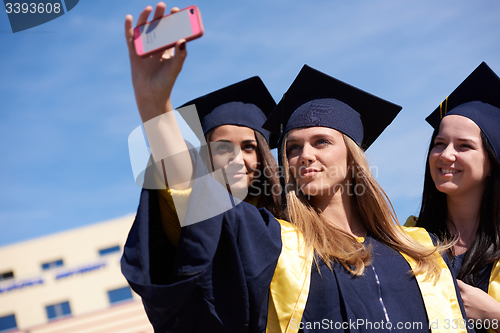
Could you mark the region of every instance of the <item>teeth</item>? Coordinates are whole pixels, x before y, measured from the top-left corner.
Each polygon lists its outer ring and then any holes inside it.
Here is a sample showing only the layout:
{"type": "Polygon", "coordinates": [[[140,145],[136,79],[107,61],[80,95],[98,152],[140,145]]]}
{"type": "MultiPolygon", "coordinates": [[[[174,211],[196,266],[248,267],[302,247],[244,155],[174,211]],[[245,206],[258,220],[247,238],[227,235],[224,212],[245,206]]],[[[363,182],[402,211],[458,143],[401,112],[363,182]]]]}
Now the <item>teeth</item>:
{"type": "Polygon", "coordinates": [[[444,173],[457,173],[458,171],[450,169],[442,169],[440,170],[444,173]]]}

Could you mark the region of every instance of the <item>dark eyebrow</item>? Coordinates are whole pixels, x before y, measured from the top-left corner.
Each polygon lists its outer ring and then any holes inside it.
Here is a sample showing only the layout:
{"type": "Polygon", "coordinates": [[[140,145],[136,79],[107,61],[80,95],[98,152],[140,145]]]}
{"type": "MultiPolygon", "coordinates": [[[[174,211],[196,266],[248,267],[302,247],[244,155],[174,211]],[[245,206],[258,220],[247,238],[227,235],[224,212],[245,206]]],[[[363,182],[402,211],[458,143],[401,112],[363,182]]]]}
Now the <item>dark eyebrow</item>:
{"type": "MultiPolygon", "coordinates": [[[[222,139],[220,140],[214,141],[217,143],[228,143],[235,144],[231,141],[222,139]]],[[[257,141],[255,140],[245,140],[241,142],[244,143],[255,143],[256,145],[257,141]]]]}
{"type": "Polygon", "coordinates": [[[479,147],[481,144],[471,139],[463,138],[458,138],[457,141],[468,144],[475,148],[479,147]]]}
{"type": "MultiPolygon", "coordinates": [[[[477,144],[473,139],[465,138],[457,138],[456,140],[461,142],[477,144]]],[[[446,140],[445,138],[440,136],[436,136],[435,139],[436,140],[446,140]]]]}

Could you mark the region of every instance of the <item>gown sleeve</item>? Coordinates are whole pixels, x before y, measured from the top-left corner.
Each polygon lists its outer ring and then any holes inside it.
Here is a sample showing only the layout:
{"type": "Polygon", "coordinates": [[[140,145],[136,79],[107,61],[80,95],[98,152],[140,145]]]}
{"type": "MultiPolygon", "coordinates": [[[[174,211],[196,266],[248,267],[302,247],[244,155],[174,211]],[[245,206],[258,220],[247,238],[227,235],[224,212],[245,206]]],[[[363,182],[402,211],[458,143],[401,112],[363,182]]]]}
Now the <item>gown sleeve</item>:
{"type": "Polygon", "coordinates": [[[207,205],[212,206],[211,215],[218,211],[212,208],[219,204],[218,210],[227,206],[227,191],[212,178],[202,171],[201,161],[194,159],[196,179],[186,215],[186,221],[192,222],[183,224],[177,248],[170,243],[162,227],[157,190],[143,189],[136,218],[127,239],[121,261],[122,271],[133,290],[141,296],[146,312],[156,332],[261,332],[265,330],[269,288],[281,249],[281,230],[278,221],[267,211],[242,202],[226,210],[199,222],[201,214],[207,205]],[[223,205],[218,203],[220,194],[226,195],[223,205]]]}

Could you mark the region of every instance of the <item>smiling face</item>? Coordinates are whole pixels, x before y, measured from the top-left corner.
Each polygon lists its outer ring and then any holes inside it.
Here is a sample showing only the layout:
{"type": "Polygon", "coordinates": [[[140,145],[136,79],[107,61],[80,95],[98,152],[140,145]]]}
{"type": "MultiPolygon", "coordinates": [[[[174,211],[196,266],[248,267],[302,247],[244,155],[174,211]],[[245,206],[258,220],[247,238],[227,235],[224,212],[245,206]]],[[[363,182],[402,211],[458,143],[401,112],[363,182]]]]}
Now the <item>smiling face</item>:
{"type": "Polygon", "coordinates": [[[258,178],[260,174],[260,155],[257,151],[258,147],[255,135],[254,130],[244,126],[228,125],[222,125],[213,130],[209,138],[212,161],[215,169],[223,169],[232,192],[246,191],[253,181],[258,178]]]}
{"type": "Polygon", "coordinates": [[[482,196],[487,182],[488,175],[490,174],[491,166],[482,142],[480,134],[480,129],[471,119],[458,115],[450,115],[443,118],[440,125],[438,134],[434,140],[434,145],[429,155],[429,164],[431,176],[438,190],[448,195],[461,195],[465,194],[482,196]]]}
{"type": "Polygon", "coordinates": [[[342,134],[338,131],[330,128],[322,127],[309,127],[291,130],[287,136],[286,147],[286,151],[290,172],[293,177],[304,194],[319,197],[335,193],[341,187],[346,185],[347,171],[347,148],[342,134]]]}

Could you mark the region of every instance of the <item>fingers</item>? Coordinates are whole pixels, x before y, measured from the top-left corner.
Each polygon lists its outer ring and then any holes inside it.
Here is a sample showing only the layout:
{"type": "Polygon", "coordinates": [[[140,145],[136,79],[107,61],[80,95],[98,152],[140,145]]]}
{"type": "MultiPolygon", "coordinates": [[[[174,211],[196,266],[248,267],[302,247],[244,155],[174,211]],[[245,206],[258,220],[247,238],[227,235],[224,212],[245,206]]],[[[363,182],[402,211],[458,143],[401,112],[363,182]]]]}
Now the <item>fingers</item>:
{"type": "Polygon", "coordinates": [[[155,13],[153,19],[154,20],[163,17],[165,12],[166,6],[167,5],[163,2],[159,2],[156,6],[155,13]]]}
{"type": "MultiPolygon", "coordinates": [[[[133,17],[127,14],[125,22],[125,35],[130,54],[135,56],[134,34],[133,23],[133,17]]],[[[146,24],[149,16],[153,10],[153,6],[147,6],[141,13],[138,18],[136,26],[140,26],[146,24]]],[[[163,2],[159,2],[156,6],[154,15],[153,20],[158,19],[164,16],[166,8],[166,4],[163,2]]],[[[186,54],[185,47],[185,40],[181,40],[177,42],[176,47],[175,54],[180,53],[180,58],[185,58],[186,54]]],[[[166,50],[162,57],[166,59],[173,57],[173,49],[171,50],[166,50]]],[[[174,13],[179,11],[179,7],[173,7],[170,13],[174,13]]]]}
{"type": "Polygon", "coordinates": [[[139,17],[137,22],[137,26],[143,25],[148,22],[147,21],[148,16],[149,16],[153,9],[151,6],[147,6],[141,13],[139,17]]]}
{"type": "Polygon", "coordinates": [[[133,23],[133,19],[132,15],[128,15],[126,16],[125,25],[125,37],[127,42],[128,50],[129,48],[129,52],[132,56],[132,52],[135,56],[134,36],[133,23]]]}
{"type": "Polygon", "coordinates": [[[176,62],[178,66],[182,67],[182,65],[187,55],[186,45],[186,41],[185,39],[181,39],[176,42],[175,49],[174,61],[176,62]]]}
{"type": "MultiPolygon", "coordinates": [[[[143,24],[147,23],[147,19],[153,10],[152,6],[147,6],[140,15],[138,20],[137,22],[137,26],[143,25],[143,24]]],[[[159,2],[156,6],[155,13],[153,19],[154,20],[163,17],[165,13],[166,8],[166,4],[163,2],[159,2]]],[[[171,13],[178,12],[180,8],[176,7],[171,8],[171,13]]]]}
{"type": "Polygon", "coordinates": [[[476,289],[478,288],[471,286],[460,280],[457,280],[457,284],[459,288],[460,293],[464,294],[465,293],[475,292],[473,291],[476,289]]]}
{"type": "Polygon", "coordinates": [[[184,58],[187,56],[186,45],[186,41],[185,39],[181,39],[177,41],[175,46],[171,48],[167,49],[163,52],[162,57],[164,59],[169,59],[174,57],[175,56],[180,58],[184,58]]]}
{"type": "Polygon", "coordinates": [[[125,24],[125,36],[127,40],[127,42],[129,38],[133,37],[133,19],[132,15],[126,15],[125,24]]]}
{"type": "Polygon", "coordinates": [[[184,55],[184,58],[187,54],[186,45],[187,41],[185,39],[181,39],[177,41],[175,46],[176,52],[176,54],[184,55]]]}
{"type": "Polygon", "coordinates": [[[465,289],[471,287],[471,286],[460,280],[457,280],[457,285],[458,285],[460,289],[465,289]]]}
{"type": "Polygon", "coordinates": [[[174,47],[167,49],[162,53],[162,58],[165,59],[169,59],[173,57],[174,55],[174,47]]]}

